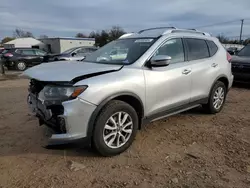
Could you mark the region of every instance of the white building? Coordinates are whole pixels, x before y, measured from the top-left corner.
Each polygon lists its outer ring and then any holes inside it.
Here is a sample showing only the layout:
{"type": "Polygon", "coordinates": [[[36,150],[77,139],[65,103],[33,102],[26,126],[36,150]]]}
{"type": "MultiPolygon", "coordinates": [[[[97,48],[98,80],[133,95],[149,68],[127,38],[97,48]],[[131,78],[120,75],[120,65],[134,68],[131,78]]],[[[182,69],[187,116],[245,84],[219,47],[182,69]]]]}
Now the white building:
{"type": "Polygon", "coordinates": [[[72,38],[66,37],[61,37],[59,38],[50,38],[38,39],[41,41],[46,45],[46,49],[47,48],[49,53],[60,53],[65,51],[69,49],[74,47],[87,46],[94,46],[95,44],[95,39],[93,38],[80,38],[70,37],[72,38]]]}
{"type": "Polygon", "coordinates": [[[19,38],[15,39],[3,44],[4,48],[36,48],[41,49],[46,51],[47,49],[46,50],[46,45],[42,42],[39,40],[35,39],[31,37],[26,37],[28,38],[19,38]]]}
{"type": "Polygon", "coordinates": [[[231,47],[236,48],[239,50],[243,48],[244,46],[245,45],[237,44],[222,44],[226,49],[231,47]]]}

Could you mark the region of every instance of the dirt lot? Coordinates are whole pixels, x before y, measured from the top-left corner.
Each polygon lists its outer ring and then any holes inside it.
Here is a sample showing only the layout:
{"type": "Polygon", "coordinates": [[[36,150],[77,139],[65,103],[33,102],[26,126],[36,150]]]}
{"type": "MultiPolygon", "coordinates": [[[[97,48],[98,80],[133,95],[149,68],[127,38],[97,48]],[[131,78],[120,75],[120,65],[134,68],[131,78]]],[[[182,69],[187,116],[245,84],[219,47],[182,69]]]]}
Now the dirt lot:
{"type": "Polygon", "coordinates": [[[28,115],[26,100],[28,80],[6,80],[0,82],[0,187],[44,187],[48,188],[89,187],[103,187],[112,188],[125,187],[158,188],[165,187],[201,188],[203,187],[246,188],[250,187],[250,88],[236,87],[230,91],[225,107],[221,113],[216,115],[206,115],[199,108],[149,125],[139,132],[133,145],[128,151],[116,157],[110,158],[102,158],[95,155],[91,150],[84,148],[73,148],[48,150],[43,147],[48,131],[45,127],[39,127],[37,119],[28,115]]]}

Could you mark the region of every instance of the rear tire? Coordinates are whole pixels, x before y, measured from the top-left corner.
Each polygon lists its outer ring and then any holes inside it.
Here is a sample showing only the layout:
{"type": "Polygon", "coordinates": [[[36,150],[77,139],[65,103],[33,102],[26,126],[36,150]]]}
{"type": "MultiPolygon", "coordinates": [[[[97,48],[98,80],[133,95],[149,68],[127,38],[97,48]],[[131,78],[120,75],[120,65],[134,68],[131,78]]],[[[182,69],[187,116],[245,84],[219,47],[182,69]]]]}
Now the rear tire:
{"type": "Polygon", "coordinates": [[[208,102],[207,104],[203,105],[203,107],[207,112],[211,114],[215,114],[221,111],[224,105],[226,99],[227,91],[226,87],[224,83],[220,81],[217,81],[214,85],[211,91],[208,102]]]}
{"type": "Polygon", "coordinates": [[[92,141],[93,145],[97,152],[103,156],[114,156],[119,154],[123,152],[128,149],[131,145],[136,135],[138,128],[138,117],[136,112],[134,108],[128,104],[122,101],[114,100],[109,102],[104,106],[96,120],[95,126],[94,128],[92,141]]]}
{"type": "Polygon", "coordinates": [[[16,62],[16,70],[23,71],[27,68],[27,66],[25,62],[19,61],[21,62],[16,62]]]}

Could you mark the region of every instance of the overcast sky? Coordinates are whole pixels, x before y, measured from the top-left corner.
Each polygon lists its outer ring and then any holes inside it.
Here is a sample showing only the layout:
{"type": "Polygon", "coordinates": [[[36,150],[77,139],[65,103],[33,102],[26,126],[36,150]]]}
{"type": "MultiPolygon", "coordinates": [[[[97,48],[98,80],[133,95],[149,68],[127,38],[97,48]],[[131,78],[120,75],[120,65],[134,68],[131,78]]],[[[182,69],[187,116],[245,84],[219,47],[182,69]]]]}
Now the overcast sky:
{"type": "Polygon", "coordinates": [[[238,36],[240,29],[240,19],[246,18],[243,35],[250,35],[250,0],[87,0],[0,0],[0,39],[6,36],[12,36],[14,28],[20,28],[31,32],[36,36],[44,34],[51,36],[63,36],[67,37],[74,36],[79,32],[88,33],[95,30],[107,29],[114,25],[118,25],[122,27],[127,31],[136,31],[145,28],[159,26],[175,26],[181,28],[190,28],[235,20],[235,22],[209,27],[200,28],[200,30],[211,32],[215,35],[222,33],[229,36],[238,36]]]}

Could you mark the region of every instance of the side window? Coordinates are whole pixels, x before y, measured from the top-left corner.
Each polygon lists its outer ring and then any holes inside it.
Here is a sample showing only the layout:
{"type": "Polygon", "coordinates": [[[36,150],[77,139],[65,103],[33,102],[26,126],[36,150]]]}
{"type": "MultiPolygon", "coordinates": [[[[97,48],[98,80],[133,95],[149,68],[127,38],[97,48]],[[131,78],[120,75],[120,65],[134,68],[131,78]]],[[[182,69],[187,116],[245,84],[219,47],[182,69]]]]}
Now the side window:
{"type": "Polygon", "coordinates": [[[200,59],[207,58],[209,57],[209,53],[207,45],[205,41],[206,40],[198,39],[185,39],[187,44],[188,50],[188,60],[196,60],[200,59]]]}
{"type": "Polygon", "coordinates": [[[210,56],[212,56],[218,51],[218,47],[217,46],[213,41],[208,41],[207,39],[207,43],[209,48],[210,56]]]}
{"type": "Polygon", "coordinates": [[[84,54],[85,53],[87,53],[87,49],[85,48],[81,48],[75,51],[76,52],[76,56],[80,56],[84,54]]]}
{"type": "Polygon", "coordinates": [[[92,52],[96,51],[96,49],[94,48],[89,48],[89,51],[92,52]]]}
{"type": "Polygon", "coordinates": [[[35,50],[36,55],[41,55],[42,56],[46,54],[44,51],[39,50],[35,50]]]}
{"type": "Polygon", "coordinates": [[[167,55],[171,57],[171,59],[170,63],[173,63],[184,62],[184,51],[183,46],[182,39],[178,38],[174,39],[171,39],[165,42],[157,51],[154,56],[157,55],[167,55]]]}
{"type": "Polygon", "coordinates": [[[34,50],[27,49],[23,49],[22,52],[23,55],[36,55],[34,50]]]}
{"type": "Polygon", "coordinates": [[[15,53],[20,54],[22,54],[22,50],[17,49],[15,52],[15,53]]]}

